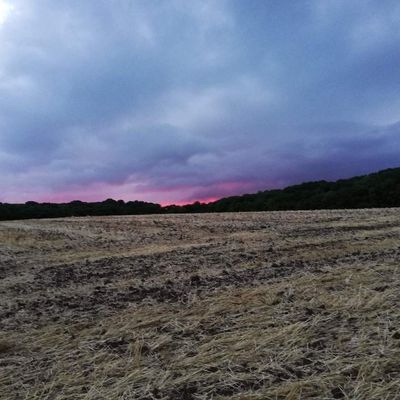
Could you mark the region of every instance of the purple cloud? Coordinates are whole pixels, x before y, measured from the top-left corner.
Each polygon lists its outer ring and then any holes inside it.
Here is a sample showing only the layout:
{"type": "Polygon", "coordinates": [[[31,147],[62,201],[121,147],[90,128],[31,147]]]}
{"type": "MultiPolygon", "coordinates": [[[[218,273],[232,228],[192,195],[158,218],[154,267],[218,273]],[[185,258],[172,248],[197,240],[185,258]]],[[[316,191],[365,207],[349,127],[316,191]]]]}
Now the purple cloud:
{"type": "Polygon", "coordinates": [[[115,1],[0,1],[0,201],[18,202],[31,201],[101,200],[108,197],[154,201],[165,203],[204,200],[292,184],[306,180],[342,178],[400,165],[400,83],[398,50],[400,8],[395,1],[369,1],[362,4],[344,1],[330,2],[314,1],[294,2],[186,1],[181,0],[145,2],[115,1]]]}

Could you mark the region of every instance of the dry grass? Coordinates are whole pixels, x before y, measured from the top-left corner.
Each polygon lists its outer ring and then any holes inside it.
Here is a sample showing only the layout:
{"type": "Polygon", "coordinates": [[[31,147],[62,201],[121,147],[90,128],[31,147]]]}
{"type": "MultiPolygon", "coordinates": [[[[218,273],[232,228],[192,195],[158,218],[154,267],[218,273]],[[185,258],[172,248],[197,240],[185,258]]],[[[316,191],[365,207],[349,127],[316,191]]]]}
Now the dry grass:
{"type": "Polygon", "coordinates": [[[346,399],[363,400],[400,399],[400,263],[400,209],[373,210],[124,217],[66,219],[0,223],[1,326],[0,341],[0,395],[1,399],[108,399],[186,400],[215,399],[346,399]]]}

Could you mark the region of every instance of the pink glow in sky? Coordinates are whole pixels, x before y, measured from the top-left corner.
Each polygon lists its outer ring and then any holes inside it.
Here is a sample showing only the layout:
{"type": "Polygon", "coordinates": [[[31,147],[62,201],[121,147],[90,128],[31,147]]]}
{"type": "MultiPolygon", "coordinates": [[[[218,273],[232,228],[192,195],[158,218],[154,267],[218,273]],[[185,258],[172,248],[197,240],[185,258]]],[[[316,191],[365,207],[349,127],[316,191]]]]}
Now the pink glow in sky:
{"type": "Polygon", "coordinates": [[[188,204],[197,201],[206,203],[218,200],[219,198],[234,194],[246,193],[248,191],[254,189],[254,183],[240,182],[222,182],[215,184],[210,187],[194,187],[182,185],[168,188],[166,187],[159,190],[147,188],[148,189],[138,191],[134,184],[118,184],[114,185],[100,184],[93,184],[82,187],[74,187],[67,191],[60,191],[53,193],[33,194],[25,193],[26,197],[21,199],[21,193],[15,193],[15,195],[10,197],[10,202],[23,202],[34,199],[34,201],[60,203],[78,200],[89,202],[102,201],[108,198],[120,199],[125,201],[138,200],[152,202],[156,202],[164,206],[173,204],[180,205],[188,204]],[[216,196],[209,196],[209,192],[216,193],[216,196]]]}

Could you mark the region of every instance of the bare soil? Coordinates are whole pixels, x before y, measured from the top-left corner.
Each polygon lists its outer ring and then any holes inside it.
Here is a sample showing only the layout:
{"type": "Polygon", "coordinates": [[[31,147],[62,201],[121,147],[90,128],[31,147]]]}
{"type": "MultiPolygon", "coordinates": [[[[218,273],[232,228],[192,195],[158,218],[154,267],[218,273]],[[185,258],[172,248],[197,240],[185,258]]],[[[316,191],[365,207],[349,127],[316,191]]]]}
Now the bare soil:
{"type": "Polygon", "coordinates": [[[141,399],[145,400],[256,399],[400,399],[400,209],[358,210],[106,217],[75,218],[0,222],[0,399],[141,399]]]}

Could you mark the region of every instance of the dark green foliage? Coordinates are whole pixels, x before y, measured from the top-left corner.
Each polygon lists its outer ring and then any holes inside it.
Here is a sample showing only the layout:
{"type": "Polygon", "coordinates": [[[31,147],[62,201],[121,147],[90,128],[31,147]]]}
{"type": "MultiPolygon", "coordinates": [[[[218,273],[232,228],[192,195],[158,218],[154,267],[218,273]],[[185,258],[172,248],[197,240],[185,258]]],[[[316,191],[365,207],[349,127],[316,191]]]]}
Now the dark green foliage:
{"type": "Polygon", "coordinates": [[[69,203],[56,204],[52,203],[44,203],[28,202],[24,204],[14,204],[0,203],[0,220],[24,219],[33,218],[47,218],[60,217],[83,216],[129,215],[140,214],[153,214],[160,213],[162,209],[159,204],[149,203],[138,201],[133,201],[125,202],[121,200],[117,201],[109,199],[102,202],[95,202],[89,203],[78,201],[73,201],[69,203]]]}
{"type": "Polygon", "coordinates": [[[129,215],[142,214],[177,213],[226,212],[251,211],[296,210],[391,207],[400,207],[400,168],[395,168],[382,171],[372,174],[334,182],[321,181],[304,183],[299,185],[291,186],[281,190],[272,190],[224,198],[212,203],[205,204],[197,202],[182,206],[175,205],[162,207],[158,204],[135,201],[126,202],[119,200],[108,199],[102,202],[87,203],[79,201],[60,204],[28,202],[24,204],[14,204],[0,203],[0,220],[81,216],[129,215]]]}
{"type": "Polygon", "coordinates": [[[334,182],[321,181],[304,183],[299,185],[291,186],[281,190],[271,190],[248,195],[228,197],[203,206],[210,212],[243,211],[301,210],[317,209],[369,208],[380,207],[400,207],[400,168],[395,169],[389,169],[372,174],[334,182]]]}

